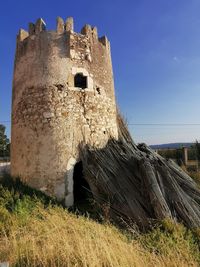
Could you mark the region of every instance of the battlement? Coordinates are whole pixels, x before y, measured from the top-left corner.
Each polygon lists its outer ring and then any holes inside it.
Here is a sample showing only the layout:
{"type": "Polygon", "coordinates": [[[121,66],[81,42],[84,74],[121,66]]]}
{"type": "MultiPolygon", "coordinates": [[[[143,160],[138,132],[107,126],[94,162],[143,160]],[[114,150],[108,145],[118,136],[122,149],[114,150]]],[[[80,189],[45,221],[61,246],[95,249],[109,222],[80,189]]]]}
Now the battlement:
{"type": "MultiPolygon", "coordinates": [[[[42,18],[40,18],[35,22],[37,23],[29,23],[28,30],[20,29],[18,34],[17,36],[17,40],[18,42],[22,42],[26,39],[32,36],[36,36],[40,34],[42,32],[54,32],[60,35],[61,34],[73,34],[74,32],[74,22],[72,17],[67,18],[65,22],[64,21],[61,17],[57,17],[56,24],[56,31],[47,31],[46,24],[42,18]]],[[[101,36],[103,37],[98,38],[98,34],[97,27],[92,27],[91,25],[87,24],[82,27],[80,34],[79,32],[74,34],[84,35],[94,40],[97,40],[106,47],[110,48],[110,44],[106,36],[101,36]]]]}

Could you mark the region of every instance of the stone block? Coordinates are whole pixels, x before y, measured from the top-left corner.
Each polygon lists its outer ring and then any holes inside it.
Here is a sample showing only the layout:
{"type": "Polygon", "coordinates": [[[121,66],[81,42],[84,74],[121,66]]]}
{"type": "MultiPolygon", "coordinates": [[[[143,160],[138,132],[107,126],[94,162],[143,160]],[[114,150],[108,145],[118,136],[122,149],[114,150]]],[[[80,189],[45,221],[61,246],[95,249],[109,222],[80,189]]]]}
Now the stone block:
{"type": "Polygon", "coordinates": [[[67,18],[65,26],[67,32],[71,31],[72,33],[74,29],[74,26],[73,19],[74,18],[71,17],[67,18]]]}
{"type": "Polygon", "coordinates": [[[22,41],[29,36],[29,33],[23,29],[21,29],[19,30],[18,39],[20,41],[22,41]]]}
{"type": "Polygon", "coordinates": [[[54,117],[54,113],[52,112],[44,112],[43,115],[43,117],[47,119],[50,118],[54,117]]]}
{"type": "Polygon", "coordinates": [[[93,79],[90,77],[88,77],[88,84],[87,85],[88,89],[93,89],[93,79]]]}
{"type": "Polygon", "coordinates": [[[70,58],[72,59],[76,58],[76,54],[75,50],[71,49],[70,50],[70,58]]]}
{"type": "Polygon", "coordinates": [[[97,27],[93,27],[95,28],[92,28],[92,34],[94,39],[98,39],[98,32],[97,27]]]}
{"type": "Polygon", "coordinates": [[[81,34],[86,35],[90,35],[92,33],[92,29],[90,25],[88,24],[84,25],[84,26],[81,30],[81,34]]]}
{"type": "Polygon", "coordinates": [[[64,31],[65,26],[64,23],[63,19],[61,17],[57,17],[57,33],[62,34],[64,31]]]}
{"type": "Polygon", "coordinates": [[[41,32],[41,31],[45,31],[46,29],[46,25],[43,19],[41,18],[40,18],[36,21],[35,28],[35,33],[37,34],[41,32]]]}
{"type": "Polygon", "coordinates": [[[74,75],[78,73],[81,73],[85,76],[89,76],[89,75],[88,71],[84,68],[72,67],[72,74],[74,75]]]}

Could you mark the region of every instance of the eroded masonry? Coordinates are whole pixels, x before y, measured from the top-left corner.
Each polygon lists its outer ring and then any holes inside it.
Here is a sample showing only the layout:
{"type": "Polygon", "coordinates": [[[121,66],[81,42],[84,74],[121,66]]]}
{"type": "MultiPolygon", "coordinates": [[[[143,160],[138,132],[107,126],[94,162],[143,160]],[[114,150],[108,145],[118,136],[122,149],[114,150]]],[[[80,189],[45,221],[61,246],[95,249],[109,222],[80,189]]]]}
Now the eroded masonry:
{"type": "Polygon", "coordinates": [[[35,24],[30,23],[28,32],[21,29],[17,37],[17,44],[15,62],[13,85],[12,116],[11,172],[14,177],[18,176],[29,185],[43,191],[49,195],[55,196],[61,200],[65,199],[66,206],[74,205],[73,187],[73,174],[75,164],[80,161],[79,148],[80,143],[90,144],[96,147],[103,147],[111,136],[117,139],[118,135],[112,66],[110,51],[110,44],[106,36],[98,38],[97,28],[86,24],[79,34],[73,31],[73,18],[68,18],[65,23],[62,18],[57,18],[57,31],[47,31],[44,21],[39,18],[35,24]]]}

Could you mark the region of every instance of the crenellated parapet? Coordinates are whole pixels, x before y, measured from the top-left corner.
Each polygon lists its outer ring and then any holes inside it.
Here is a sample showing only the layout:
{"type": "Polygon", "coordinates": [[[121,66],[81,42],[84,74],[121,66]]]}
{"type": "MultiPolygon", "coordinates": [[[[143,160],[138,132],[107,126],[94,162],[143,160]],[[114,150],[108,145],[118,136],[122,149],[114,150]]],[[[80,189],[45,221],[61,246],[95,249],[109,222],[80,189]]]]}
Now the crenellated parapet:
{"type": "Polygon", "coordinates": [[[20,29],[17,37],[17,40],[20,42],[27,38],[29,35],[29,33],[23,29],[20,29]]]}
{"type": "MultiPolygon", "coordinates": [[[[29,23],[28,31],[21,29],[20,30],[17,36],[17,38],[18,42],[22,42],[26,39],[32,36],[36,36],[42,33],[46,32],[48,33],[53,32],[59,34],[64,34],[68,35],[70,34],[74,34],[74,25],[73,18],[71,17],[67,18],[65,22],[62,17],[57,17],[56,24],[56,31],[48,31],[46,28],[46,24],[42,18],[40,18],[35,22],[37,23],[29,23]]],[[[108,40],[106,36],[105,36],[98,38],[98,34],[97,27],[92,27],[91,25],[87,24],[82,28],[80,33],[75,33],[76,34],[87,36],[90,39],[94,41],[98,41],[106,47],[110,49],[110,45],[108,40]]]]}
{"type": "Polygon", "coordinates": [[[28,32],[23,29],[20,29],[18,36],[18,40],[20,41],[24,41],[23,40],[31,35],[39,34],[40,32],[45,31],[46,31],[46,25],[43,19],[41,18],[39,18],[34,25],[34,23],[29,23],[29,27],[28,32]]]}
{"type": "Polygon", "coordinates": [[[64,33],[65,32],[69,32],[73,33],[74,28],[73,19],[72,17],[67,18],[66,22],[64,22],[64,21],[61,17],[57,17],[57,33],[60,34],[64,33]]]}
{"type": "Polygon", "coordinates": [[[74,18],[71,17],[67,18],[65,25],[65,28],[66,32],[71,32],[69,31],[73,32],[74,28],[74,24],[73,19],[74,18]]]}

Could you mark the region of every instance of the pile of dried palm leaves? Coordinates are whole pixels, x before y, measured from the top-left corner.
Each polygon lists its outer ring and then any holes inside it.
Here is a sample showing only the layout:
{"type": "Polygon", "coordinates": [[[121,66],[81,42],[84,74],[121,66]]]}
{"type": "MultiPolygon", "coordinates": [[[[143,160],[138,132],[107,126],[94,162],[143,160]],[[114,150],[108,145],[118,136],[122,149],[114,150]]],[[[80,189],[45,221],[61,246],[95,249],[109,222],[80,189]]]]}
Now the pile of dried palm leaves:
{"type": "Polygon", "coordinates": [[[118,115],[118,120],[120,136],[119,140],[110,139],[106,146],[102,149],[98,149],[88,146],[82,147],[81,152],[85,178],[88,182],[94,197],[100,205],[107,204],[109,207],[109,217],[117,221],[120,218],[132,220],[141,228],[147,228],[151,220],[161,220],[165,218],[170,218],[183,223],[189,227],[200,227],[200,191],[197,187],[196,183],[179,167],[173,161],[164,159],[144,144],[136,145],[132,139],[123,120],[118,115]]]}

